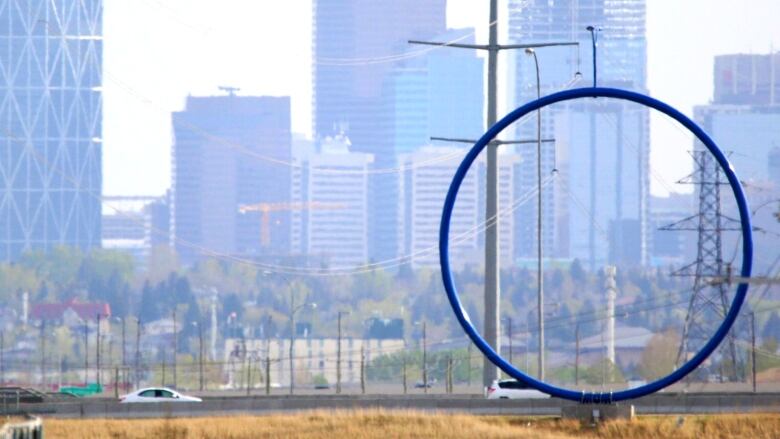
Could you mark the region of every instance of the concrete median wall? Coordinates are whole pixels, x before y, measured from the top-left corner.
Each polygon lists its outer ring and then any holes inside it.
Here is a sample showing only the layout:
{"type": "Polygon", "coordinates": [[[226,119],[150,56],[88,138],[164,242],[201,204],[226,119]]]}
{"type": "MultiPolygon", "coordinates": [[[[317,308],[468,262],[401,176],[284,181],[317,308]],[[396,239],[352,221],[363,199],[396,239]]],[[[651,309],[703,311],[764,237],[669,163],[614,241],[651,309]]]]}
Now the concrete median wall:
{"type": "MultiPolygon", "coordinates": [[[[19,407],[22,412],[60,418],[130,418],[216,416],[243,414],[262,414],[314,410],[359,409],[381,408],[445,412],[459,412],[490,415],[538,415],[559,416],[563,406],[571,406],[577,403],[555,399],[519,400],[488,400],[474,395],[416,395],[400,396],[363,395],[357,396],[265,396],[209,398],[200,403],[160,403],[122,404],[112,400],[86,399],[74,402],[23,404],[19,407]]],[[[660,394],[621,404],[634,404],[637,414],[676,414],[762,412],[780,412],[780,394],[660,394]]]]}

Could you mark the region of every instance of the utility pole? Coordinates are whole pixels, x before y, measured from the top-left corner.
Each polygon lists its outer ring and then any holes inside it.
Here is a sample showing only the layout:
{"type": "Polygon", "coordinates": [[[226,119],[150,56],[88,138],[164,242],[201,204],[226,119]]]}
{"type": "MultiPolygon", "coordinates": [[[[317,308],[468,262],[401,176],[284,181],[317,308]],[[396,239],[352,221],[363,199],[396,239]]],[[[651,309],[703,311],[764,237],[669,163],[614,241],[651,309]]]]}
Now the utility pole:
{"type": "Polygon", "coordinates": [[[512,330],[512,318],[509,316],[506,317],[507,322],[507,326],[509,350],[509,363],[513,365],[513,343],[512,339],[513,335],[512,330]]]}
{"type": "Polygon", "coordinates": [[[127,387],[128,378],[127,376],[128,374],[126,358],[126,316],[121,318],[122,324],[122,368],[123,378],[122,383],[124,387],[127,387]]]}
{"type": "Polygon", "coordinates": [[[360,371],[360,375],[361,393],[365,395],[365,384],[366,386],[365,377],[365,344],[361,343],[361,352],[360,371]]]}
{"type": "Polygon", "coordinates": [[[289,392],[291,396],[294,392],[294,385],[295,381],[294,376],[294,359],[295,329],[295,307],[294,303],[295,297],[293,290],[291,288],[290,299],[290,315],[289,319],[290,323],[290,335],[289,358],[290,380],[290,385],[289,392]]]}
{"type": "Polygon", "coordinates": [[[204,357],[203,339],[202,322],[197,322],[198,327],[199,347],[199,390],[202,391],[204,390],[204,362],[203,355],[204,357]]]}
{"type": "Polygon", "coordinates": [[[177,359],[178,343],[176,319],[176,311],[175,306],[172,314],[173,322],[173,359],[172,363],[173,367],[173,387],[177,389],[177,359]]]}
{"type": "Polygon", "coordinates": [[[41,352],[40,363],[41,383],[41,387],[44,388],[46,384],[45,379],[45,351],[46,347],[45,342],[45,322],[42,318],[41,322],[40,333],[41,352]]]}
{"type": "Polygon", "coordinates": [[[341,389],[342,380],[341,368],[342,348],[342,315],[347,313],[343,311],[338,311],[338,329],[337,352],[337,368],[336,372],[337,378],[336,393],[340,395],[342,388],[341,389]]]}
{"type": "Polygon", "coordinates": [[[127,318],[123,317],[121,318],[122,322],[122,365],[123,369],[124,369],[127,363],[126,362],[126,319],[127,318]]]}
{"type": "Polygon", "coordinates": [[[452,355],[451,353],[448,357],[447,368],[447,393],[452,395],[453,391],[453,360],[452,355]]]}
{"type": "Polygon", "coordinates": [[[140,339],[142,330],[142,326],[140,318],[136,318],[137,324],[136,338],[135,355],[135,384],[136,388],[140,387],[140,339]]]}
{"type": "Polygon", "coordinates": [[[0,385],[4,385],[5,383],[5,379],[4,374],[5,370],[4,357],[4,331],[0,331],[0,385]]]}
{"type": "Polygon", "coordinates": [[[471,387],[471,373],[472,369],[471,365],[472,349],[473,344],[470,339],[468,342],[467,349],[467,383],[469,390],[471,387]]]}
{"type": "Polygon", "coordinates": [[[756,348],[755,325],[755,312],[751,311],[750,315],[751,319],[751,352],[752,374],[752,390],[755,394],[757,390],[756,359],[756,348]]]}
{"type": "Polygon", "coordinates": [[[402,369],[403,389],[403,393],[407,395],[407,359],[405,355],[403,357],[402,369]]]}
{"type": "MultiPolygon", "coordinates": [[[[504,142],[493,140],[487,146],[486,194],[485,265],[484,325],[483,338],[496,352],[500,354],[499,337],[500,332],[499,311],[500,298],[499,283],[499,246],[498,213],[499,196],[498,183],[498,145],[517,142],[504,142]]],[[[497,120],[497,55],[500,50],[556,46],[571,46],[580,44],[575,42],[530,44],[498,44],[498,7],[497,0],[490,0],[489,23],[489,41],[487,45],[453,43],[410,40],[408,43],[468,49],[485,50],[488,54],[487,87],[488,89],[486,127],[492,127],[497,120]]],[[[483,385],[487,386],[500,377],[499,369],[485,356],[483,363],[483,385]]],[[[443,139],[446,140],[463,141],[463,139],[443,139]]]]}
{"type": "Polygon", "coordinates": [[[87,386],[88,384],[88,373],[89,369],[88,354],[88,322],[86,318],[84,320],[84,362],[85,360],[84,369],[84,385],[87,386]]]}
{"type": "Polygon", "coordinates": [[[100,349],[101,345],[100,340],[100,326],[101,316],[99,312],[96,318],[97,322],[96,331],[96,382],[99,387],[101,385],[100,366],[101,368],[100,362],[101,358],[100,357],[100,349]]]}
{"type": "Polygon", "coordinates": [[[246,380],[246,396],[250,396],[251,382],[251,373],[252,361],[250,355],[245,352],[245,358],[246,380]]]}
{"type": "Polygon", "coordinates": [[[579,384],[579,369],[580,339],[580,327],[578,322],[575,327],[575,386],[579,384]]]}
{"type": "Polygon", "coordinates": [[[428,386],[427,363],[427,344],[426,325],[426,321],[423,321],[422,326],[422,340],[423,344],[422,349],[422,375],[423,381],[424,393],[428,394],[428,386]]]}
{"type": "Polygon", "coordinates": [[[267,352],[265,360],[265,389],[266,395],[270,395],[270,383],[271,377],[270,375],[271,371],[270,360],[270,356],[267,352]]]}

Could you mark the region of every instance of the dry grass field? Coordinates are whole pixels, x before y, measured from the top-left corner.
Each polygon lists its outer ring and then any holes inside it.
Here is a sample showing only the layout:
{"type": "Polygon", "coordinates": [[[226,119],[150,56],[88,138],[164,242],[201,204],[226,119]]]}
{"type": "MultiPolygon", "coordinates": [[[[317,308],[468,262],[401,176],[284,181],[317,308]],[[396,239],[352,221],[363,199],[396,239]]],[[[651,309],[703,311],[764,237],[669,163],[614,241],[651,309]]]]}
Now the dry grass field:
{"type": "Polygon", "coordinates": [[[780,415],[745,415],[642,417],[631,421],[609,422],[595,428],[570,421],[531,418],[420,413],[422,412],[369,410],[365,411],[320,411],[286,415],[134,420],[45,420],[45,434],[47,438],[156,438],[160,439],[207,438],[328,438],[516,438],[541,439],[655,439],[668,438],[691,439],[724,439],[728,438],[771,439],[780,438],[780,415]]]}

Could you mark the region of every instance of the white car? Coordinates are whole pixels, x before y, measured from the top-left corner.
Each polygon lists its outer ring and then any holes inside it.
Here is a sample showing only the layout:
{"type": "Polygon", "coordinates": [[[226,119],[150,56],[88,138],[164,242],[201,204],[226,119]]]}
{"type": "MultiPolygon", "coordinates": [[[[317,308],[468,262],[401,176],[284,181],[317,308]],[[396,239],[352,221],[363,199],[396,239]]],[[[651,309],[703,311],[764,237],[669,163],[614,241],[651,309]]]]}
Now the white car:
{"type": "Polygon", "coordinates": [[[550,396],[531,387],[517,380],[494,380],[492,384],[486,389],[486,395],[487,399],[538,399],[549,398],[550,396]]]}
{"type": "Polygon", "coordinates": [[[202,399],[195,397],[181,394],[171,389],[160,387],[162,388],[144,388],[120,397],[119,401],[122,403],[138,403],[171,402],[202,402],[202,399]]]}

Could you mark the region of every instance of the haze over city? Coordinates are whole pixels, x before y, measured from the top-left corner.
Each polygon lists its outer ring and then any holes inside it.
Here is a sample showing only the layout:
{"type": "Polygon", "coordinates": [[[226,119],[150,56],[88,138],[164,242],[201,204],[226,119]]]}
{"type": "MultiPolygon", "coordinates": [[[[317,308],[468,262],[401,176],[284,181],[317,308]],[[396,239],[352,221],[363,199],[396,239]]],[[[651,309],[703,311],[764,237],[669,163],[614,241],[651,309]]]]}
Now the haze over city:
{"type": "Polygon", "coordinates": [[[780,431],[780,340],[780,2],[707,0],[306,0],[281,2],[225,0],[0,0],[0,394],[4,433],[53,437],[123,435],[130,437],[294,436],[302,431],[344,435],[470,437],[547,434],[585,437],[605,419],[625,438],[649,431],[701,439],[710,431],[758,439],[780,431]],[[732,418],[711,413],[769,412],[732,418]]]}

